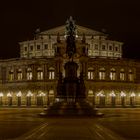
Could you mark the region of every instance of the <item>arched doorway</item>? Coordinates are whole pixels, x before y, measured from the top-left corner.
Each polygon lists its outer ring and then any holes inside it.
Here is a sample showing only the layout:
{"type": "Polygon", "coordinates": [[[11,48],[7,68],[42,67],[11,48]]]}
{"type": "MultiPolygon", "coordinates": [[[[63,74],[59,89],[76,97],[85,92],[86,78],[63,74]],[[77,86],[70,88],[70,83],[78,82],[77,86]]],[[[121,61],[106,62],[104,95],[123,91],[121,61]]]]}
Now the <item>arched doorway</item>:
{"type": "Polygon", "coordinates": [[[8,102],[8,106],[12,106],[12,94],[10,93],[7,94],[8,102]]]}
{"type": "Polygon", "coordinates": [[[111,100],[111,106],[113,106],[113,108],[116,104],[116,95],[113,90],[110,94],[111,100]]]}
{"type": "Polygon", "coordinates": [[[120,95],[121,97],[121,105],[124,106],[125,106],[125,100],[126,94],[122,91],[120,95]]]}
{"type": "Polygon", "coordinates": [[[43,99],[45,95],[42,91],[39,91],[37,97],[37,106],[43,106],[44,104],[44,100],[43,99]]]}
{"type": "Polygon", "coordinates": [[[21,106],[21,98],[22,94],[21,91],[19,91],[16,96],[17,96],[17,106],[21,106]]]}
{"type": "Polygon", "coordinates": [[[3,99],[3,93],[0,93],[0,106],[4,105],[3,104],[2,97],[3,99]]]}
{"type": "Polygon", "coordinates": [[[33,95],[30,90],[29,92],[28,90],[27,97],[27,106],[31,106],[31,98],[33,95]]]}
{"type": "Polygon", "coordinates": [[[130,104],[131,106],[135,106],[135,96],[136,96],[134,92],[132,94],[131,92],[130,99],[130,104]]]}
{"type": "Polygon", "coordinates": [[[99,106],[103,107],[104,105],[105,107],[105,96],[103,91],[99,92],[97,95],[99,98],[99,106]]]}

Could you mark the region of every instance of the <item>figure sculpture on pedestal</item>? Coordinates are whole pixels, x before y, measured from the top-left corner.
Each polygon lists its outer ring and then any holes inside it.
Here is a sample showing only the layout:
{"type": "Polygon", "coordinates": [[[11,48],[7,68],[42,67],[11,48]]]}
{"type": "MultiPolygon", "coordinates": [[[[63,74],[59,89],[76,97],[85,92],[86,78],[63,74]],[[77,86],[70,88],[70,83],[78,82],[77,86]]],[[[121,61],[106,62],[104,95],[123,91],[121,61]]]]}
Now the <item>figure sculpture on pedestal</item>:
{"type": "Polygon", "coordinates": [[[76,52],[75,38],[76,32],[75,33],[76,29],[76,26],[74,20],[72,18],[71,16],[66,22],[66,41],[67,45],[66,52],[68,55],[70,60],[72,58],[73,61],[73,56],[76,52]]]}
{"type": "Polygon", "coordinates": [[[82,73],[79,79],[77,76],[78,65],[75,61],[74,63],[74,55],[76,52],[76,45],[75,41],[76,33],[76,26],[74,21],[71,16],[66,22],[66,53],[68,57],[69,58],[67,63],[66,63],[64,67],[65,69],[65,77],[62,83],[62,78],[63,77],[59,76],[58,85],[57,89],[58,97],[64,98],[68,101],[67,102],[71,101],[74,102],[80,98],[85,98],[85,90],[84,81],[82,75],[82,73]],[[59,91],[60,90],[62,91],[59,91]]]}

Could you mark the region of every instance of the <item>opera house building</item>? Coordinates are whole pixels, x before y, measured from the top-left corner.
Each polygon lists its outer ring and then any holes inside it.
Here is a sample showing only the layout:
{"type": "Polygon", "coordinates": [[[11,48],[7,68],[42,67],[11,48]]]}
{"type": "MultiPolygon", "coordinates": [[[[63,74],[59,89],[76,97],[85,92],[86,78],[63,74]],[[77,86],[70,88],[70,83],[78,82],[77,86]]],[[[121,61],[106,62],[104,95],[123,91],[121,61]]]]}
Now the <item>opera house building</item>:
{"type": "MultiPolygon", "coordinates": [[[[59,82],[60,78],[60,71],[62,80],[66,77],[66,73],[65,64],[70,60],[66,52],[66,29],[65,25],[41,32],[37,32],[35,37],[31,40],[25,41],[19,43],[20,51],[20,58],[14,58],[10,59],[0,60],[0,106],[12,106],[19,107],[26,106],[30,107],[37,106],[45,106],[52,103],[57,102],[60,100],[57,95],[59,82]]],[[[76,25],[75,43],[76,47],[76,52],[73,57],[73,61],[77,64],[77,77],[80,77],[80,73],[82,72],[85,86],[85,97],[86,101],[98,107],[135,107],[140,106],[140,61],[132,59],[128,59],[122,58],[122,49],[123,43],[121,42],[109,39],[108,35],[104,33],[93,30],[82,26],[76,25]]],[[[71,92],[74,90],[70,88],[71,92]]]]}

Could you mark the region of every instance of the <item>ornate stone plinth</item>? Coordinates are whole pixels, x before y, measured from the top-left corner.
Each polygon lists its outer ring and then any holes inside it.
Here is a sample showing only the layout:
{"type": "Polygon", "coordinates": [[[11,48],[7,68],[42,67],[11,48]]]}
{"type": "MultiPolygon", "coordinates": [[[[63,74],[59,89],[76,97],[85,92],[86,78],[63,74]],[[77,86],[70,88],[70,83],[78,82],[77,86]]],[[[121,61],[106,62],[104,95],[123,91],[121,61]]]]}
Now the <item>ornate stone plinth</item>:
{"type": "Polygon", "coordinates": [[[44,115],[44,117],[55,116],[53,117],[58,116],[70,117],[72,116],[76,117],[77,116],[81,116],[85,117],[83,116],[92,117],[101,117],[105,114],[99,113],[100,112],[96,109],[92,107],[94,106],[91,106],[86,102],[83,100],[84,101],[74,102],[60,102],[54,103],[51,107],[50,105],[47,109],[46,107],[45,109],[42,113],[38,114],[43,117],[44,115]]]}
{"type": "Polygon", "coordinates": [[[60,73],[59,82],[58,80],[57,94],[58,92],[57,97],[60,98],[65,98],[67,102],[72,102],[70,101],[74,102],[82,98],[85,98],[85,88],[84,81],[81,73],[80,78],[77,77],[77,71],[78,67],[77,63],[76,63],[72,61],[65,63],[65,75],[66,75],[64,79],[62,79],[62,75],[60,73]]]}

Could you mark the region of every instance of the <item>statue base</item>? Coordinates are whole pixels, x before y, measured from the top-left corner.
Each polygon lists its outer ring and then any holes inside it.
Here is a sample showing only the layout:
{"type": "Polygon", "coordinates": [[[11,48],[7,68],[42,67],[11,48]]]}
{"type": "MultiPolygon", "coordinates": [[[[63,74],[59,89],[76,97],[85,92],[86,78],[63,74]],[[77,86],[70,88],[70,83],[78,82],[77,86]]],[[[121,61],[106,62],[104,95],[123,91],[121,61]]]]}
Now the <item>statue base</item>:
{"type": "Polygon", "coordinates": [[[87,102],[83,101],[75,102],[68,102],[62,101],[64,102],[59,102],[55,103],[52,105],[45,108],[44,107],[43,113],[42,111],[39,115],[43,117],[56,116],[56,117],[58,116],[69,117],[73,116],[74,117],[80,116],[87,117],[85,116],[90,117],[101,117],[105,114],[99,112],[99,110],[98,109],[93,107],[94,106],[90,106],[87,102]]]}

